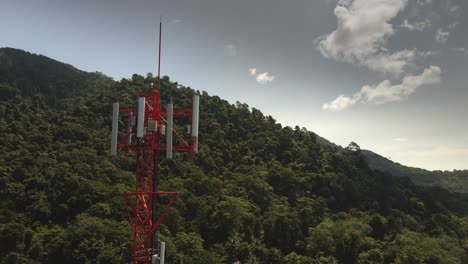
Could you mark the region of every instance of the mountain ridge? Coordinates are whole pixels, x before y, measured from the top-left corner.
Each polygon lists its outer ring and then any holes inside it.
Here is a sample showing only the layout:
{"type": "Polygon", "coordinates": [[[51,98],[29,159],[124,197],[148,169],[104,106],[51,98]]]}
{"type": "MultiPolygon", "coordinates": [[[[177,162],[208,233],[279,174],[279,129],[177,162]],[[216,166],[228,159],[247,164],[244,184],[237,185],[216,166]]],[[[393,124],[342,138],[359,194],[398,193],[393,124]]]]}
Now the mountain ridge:
{"type": "Polygon", "coordinates": [[[406,166],[392,161],[378,154],[368,150],[362,150],[363,154],[367,159],[371,168],[376,170],[387,171],[393,175],[399,177],[409,177],[415,184],[425,186],[438,186],[456,192],[468,193],[468,170],[459,170],[447,171],[435,170],[431,171],[425,169],[406,166]]]}
{"type": "MultiPolygon", "coordinates": [[[[163,159],[159,165],[161,190],[174,190],[182,193],[159,230],[167,248],[167,261],[171,263],[285,263],[289,264],[334,263],[466,263],[468,238],[468,195],[452,193],[437,187],[416,186],[406,177],[394,177],[386,172],[372,170],[361,151],[340,150],[320,143],[320,138],[311,131],[283,126],[259,110],[242,103],[232,104],[220,98],[179,85],[166,76],[161,79],[161,98],[166,102],[172,97],[176,107],[188,107],[195,92],[200,94],[200,152],[192,162],[180,152],[171,160],[163,159]]],[[[18,61],[31,65],[31,71],[25,72],[17,67],[0,67],[0,84],[14,91],[7,97],[0,97],[0,134],[4,142],[0,147],[0,241],[9,241],[0,245],[0,263],[128,263],[131,244],[131,231],[119,194],[134,189],[135,156],[122,153],[117,157],[108,156],[112,102],[119,96],[123,107],[135,101],[140,91],[147,91],[154,78],[133,75],[130,79],[115,81],[99,74],[77,72],[49,65],[48,60],[34,55],[20,54],[18,61]]],[[[15,55],[9,57],[15,62],[15,55]]]]}

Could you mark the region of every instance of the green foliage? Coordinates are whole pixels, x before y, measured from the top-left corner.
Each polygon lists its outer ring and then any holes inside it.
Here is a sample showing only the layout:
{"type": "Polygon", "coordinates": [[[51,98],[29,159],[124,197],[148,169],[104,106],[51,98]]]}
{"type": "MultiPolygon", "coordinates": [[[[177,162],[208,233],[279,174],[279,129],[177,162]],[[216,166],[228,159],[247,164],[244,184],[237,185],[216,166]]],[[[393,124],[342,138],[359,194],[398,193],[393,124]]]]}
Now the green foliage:
{"type": "Polygon", "coordinates": [[[387,171],[396,176],[403,177],[409,177],[415,184],[425,186],[436,186],[455,192],[468,193],[468,170],[440,171],[441,170],[434,171],[430,171],[422,169],[404,166],[398,163],[392,161],[368,150],[364,150],[362,151],[371,168],[382,171],[387,171]]]}
{"type": "MultiPolygon", "coordinates": [[[[159,165],[160,189],[177,191],[181,194],[160,229],[161,236],[166,243],[168,263],[401,263],[466,263],[468,242],[468,196],[451,193],[439,188],[417,187],[407,177],[396,178],[387,173],[370,169],[362,151],[340,151],[303,127],[284,127],[258,110],[238,102],[233,104],[202,91],[201,95],[200,152],[191,162],[185,154],[176,154],[172,160],[162,160],[159,165]]],[[[136,76],[116,82],[98,73],[86,73],[47,58],[12,49],[0,49],[0,133],[2,140],[0,147],[0,263],[129,263],[132,237],[120,194],[134,189],[135,157],[123,154],[115,158],[108,155],[112,101],[120,95],[122,106],[130,105],[141,90],[147,91],[150,83],[155,81],[152,75],[136,76]]],[[[167,102],[172,95],[176,107],[190,106],[192,94],[200,92],[179,85],[165,76],[162,80],[162,100],[167,102]]]]}

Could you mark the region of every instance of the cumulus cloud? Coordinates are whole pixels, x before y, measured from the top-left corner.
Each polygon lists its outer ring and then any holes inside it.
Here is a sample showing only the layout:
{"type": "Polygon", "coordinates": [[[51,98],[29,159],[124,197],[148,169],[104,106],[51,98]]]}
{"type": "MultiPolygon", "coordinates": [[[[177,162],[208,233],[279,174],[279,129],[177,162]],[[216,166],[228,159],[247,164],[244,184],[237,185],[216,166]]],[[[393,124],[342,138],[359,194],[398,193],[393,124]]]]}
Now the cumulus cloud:
{"type": "Polygon", "coordinates": [[[418,31],[422,32],[423,31],[426,29],[431,27],[431,23],[429,19],[427,19],[423,21],[418,21],[411,23],[406,19],[405,19],[403,23],[403,24],[400,25],[400,27],[406,29],[410,31],[418,31]]]}
{"type": "MultiPolygon", "coordinates": [[[[339,0],[334,10],[337,21],[337,28],[332,32],[318,38],[318,49],[324,57],[338,61],[363,66],[372,71],[390,74],[394,77],[401,77],[399,84],[389,80],[385,80],[375,85],[365,85],[357,92],[350,96],[341,94],[333,100],[322,105],[323,109],[329,111],[340,111],[358,103],[364,103],[381,104],[403,100],[412,94],[421,86],[440,82],[441,69],[437,66],[430,66],[418,75],[402,74],[413,70],[420,58],[430,56],[434,52],[423,52],[416,49],[406,49],[391,51],[386,47],[388,39],[396,33],[394,27],[390,22],[408,5],[408,0],[339,0]]],[[[423,31],[433,26],[429,20],[410,21],[406,19],[399,27],[412,31],[423,31]]],[[[445,32],[439,29],[436,34],[436,39],[440,42],[445,43],[449,36],[449,32],[445,32]]],[[[418,0],[417,4],[421,6],[431,4],[433,0],[418,0]]]]}
{"type": "Polygon", "coordinates": [[[373,103],[377,104],[381,104],[394,101],[400,101],[406,99],[410,95],[414,93],[416,89],[423,85],[435,84],[440,82],[441,69],[437,66],[431,66],[424,70],[422,74],[416,75],[405,76],[400,84],[392,85],[390,81],[386,80],[375,86],[368,86],[370,85],[363,86],[360,92],[362,97],[364,101],[373,103]]]}
{"type": "Polygon", "coordinates": [[[366,61],[366,66],[371,70],[381,72],[397,74],[403,73],[403,69],[411,62],[415,60],[416,56],[421,54],[413,50],[405,50],[398,51],[390,54],[386,54],[382,53],[373,55],[368,57],[366,61]]]}
{"type": "Polygon", "coordinates": [[[447,42],[450,35],[450,33],[442,30],[440,27],[436,32],[435,34],[435,38],[437,42],[442,43],[442,44],[447,42]]]}
{"type": "Polygon", "coordinates": [[[360,91],[355,93],[353,96],[349,97],[342,95],[339,96],[334,100],[328,103],[322,104],[322,109],[332,111],[339,111],[347,108],[359,102],[364,103],[382,104],[390,102],[400,101],[405,99],[416,91],[416,89],[424,85],[436,84],[440,82],[441,69],[437,66],[431,66],[425,69],[420,75],[409,75],[404,77],[400,84],[392,84],[389,80],[385,80],[375,86],[367,85],[363,86],[360,91]]]}
{"type": "Polygon", "coordinates": [[[261,84],[265,84],[271,82],[275,79],[275,76],[271,75],[269,72],[257,73],[257,69],[255,68],[250,68],[249,71],[250,76],[253,76],[257,82],[261,84]]]}
{"type": "Polygon", "coordinates": [[[397,74],[403,73],[405,67],[414,60],[417,52],[409,50],[404,50],[391,53],[385,48],[386,41],[390,36],[394,35],[395,31],[390,21],[398,15],[407,5],[407,0],[374,0],[372,1],[364,0],[346,1],[339,1],[334,11],[338,24],[337,29],[329,34],[320,37],[318,43],[318,47],[322,55],[327,58],[365,66],[374,71],[397,74]]]}
{"type": "Polygon", "coordinates": [[[231,44],[228,44],[224,45],[224,50],[226,54],[232,57],[236,56],[237,54],[237,49],[235,45],[231,44]]]}
{"type": "Polygon", "coordinates": [[[256,76],[256,80],[258,83],[263,84],[271,82],[275,79],[275,76],[270,75],[268,72],[263,72],[265,73],[261,73],[256,76]]]}
{"type": "Polygon", "coordinates": [[[344,95],[339,95],[336,99],[328,103],[326,103],[322,105],[322,109],[334,112],[340,111],[345,109],[352,105],[353,105],[359,100],[356,96],[352,98],[348,97],[344,95]]]}

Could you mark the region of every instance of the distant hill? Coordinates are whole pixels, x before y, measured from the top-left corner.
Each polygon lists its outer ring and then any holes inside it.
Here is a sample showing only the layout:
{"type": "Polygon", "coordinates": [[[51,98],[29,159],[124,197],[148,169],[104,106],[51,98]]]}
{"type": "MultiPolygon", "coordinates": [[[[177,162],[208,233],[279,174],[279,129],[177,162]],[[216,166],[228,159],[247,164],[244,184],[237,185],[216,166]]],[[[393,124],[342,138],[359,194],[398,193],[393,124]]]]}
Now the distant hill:
{"type": "Polygon", "coordinates": [[[409,177],[416,185],[431,186],[437,186],[456,192],[468,193],[468,170],[442,171],[431,171],[423,169],[405,166],[390,160],[378,154],[368,150],[361,150],[361,152],[366,158],[370,167],[375,170],[386,171],[397,177],[409,177]]]}
{"type": "MultiPolygon", "coordinates": [[[[180,196],[159,229],[161,237],[166,243],[166,261],[171,264],[272,263],[298,264],[341,263],[468,263],[468,195],[450,192],[439,187],[416,186],[406,177],[395,177],[386,171],[373,170],[362,151],[343,149],[303,128],[282,126],[271,116],[240,102],[233,104],[221,98],[180,85],[165,76],[161,79],[161,97],[164,104],[172,98],[176,108],[189,107],[194,94],[200,94],[199,152],[192,162],[185,153],[176,153],[173,159],[162,159],[159,165],[159,190],[180,191],[180,196]]],[[[4,48],[0,53],[0,263],[38,264],[42,263],[99,264],[129,263],[131,258],[132,234],[120,194],[134,190],[136,155],[119,152],[117,157],[109,155],[112,102],[119,97],[122,107],[134,104],[140,92],[149,90],[155,78],[134,74],[131,78],[115,81],[99,73],[88,73],[49,58],[14,49],[4,48]]],[[[385,168],[391,167],[385,160],[374,157],[385,168]]]]}
{"type": "MultiPolygon", "coordinates": [[[[369,150],[361,149],[360,153],[365,157],[371,169],[388,172],[397,177],[409,177],[414,184],[424,186],[437,186],[453,192],[468,193],[468,170],[442,171],[431,171],[419,168],[405,166],[399,163],[394,162],[389,159],[369,150]]],[[[317,135],[317,142],[324,145],[331,147],[339,151],[345,151],[345,148],[335,144],[324,138],[317,135]]]]}
{"type": "Polygon", "coordinates": [[[103,81],[110,81],[111,79],[98,73],[90,73],[79,70],[70,65],[62,63],[41,55],[35,55],[21,50],[9,48],[0,48],[0,96],[6,98],[14,96],[18,91],[24,95],[35,96],[33,95],[41,94],[53,101],[63,98],[77,96],[89,92],[88,88],[92,87],[91,83],[98,80],[103,81]]]}

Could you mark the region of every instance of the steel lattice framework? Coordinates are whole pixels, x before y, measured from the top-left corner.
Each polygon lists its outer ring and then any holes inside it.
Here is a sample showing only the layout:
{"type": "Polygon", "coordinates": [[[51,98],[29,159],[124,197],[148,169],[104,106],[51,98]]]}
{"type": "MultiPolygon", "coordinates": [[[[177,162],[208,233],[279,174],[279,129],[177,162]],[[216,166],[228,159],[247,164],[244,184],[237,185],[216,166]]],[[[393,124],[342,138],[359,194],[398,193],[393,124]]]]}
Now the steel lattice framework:
{"type": "MultiPolygon", "coordinates": [[[[144,122],[145,132],[142,138],[137,138],[135,142],[131,142],[135,136],[137,131],[134,120],[138,113],[138,109],[127,110],[123,109],[118,111],[125,116],[127,130],[117,147],[124,150],[135,152],[137,157],[135,192],[124,193],[123,197],[127,207],[127,211],[134,235],[133,240],[133,255],[132,259],[133,263],[150,263],[151,256],[156,253],[154,235],[164,218],[168,213],[170,208],[178,197],[180,193],[174,192],[170,192],[158,191],[158,180],[157,169],[160,153],[167,151],[167,146],[162,144],[160,136],[163,132],[165,128],[164,123],[167,123],[167,112],[161,109],[159,90],[155,90],[150,94],[140,94],[140,98],[145,98],[144,111],[144,122]],[[159,196],[169,196],[170,198],[164,209],[158,207],[157,201],[159,196]]],[[[195,147],[196,142],[193,138],[187,141],[174,129],[172,132],[177,136],[178,140],[183,145],[177,145],[172,147],[172,151],[188,152],[191,159],[196,151],[195,147]]],[[[174,111],[174,118],[186,118],[192,121],[193,109],[183,109],[174,111]]],[[[165,133],[171,133],[170,130],[165,133]]]]}
{"type": "Polygon", "coordinates": [[[165,110],[161,107],[160,88],[160,69],[159,71],[161,48],[161,24],[160,22],[158,76],[157,88],[151,85],[149,94],[141,93],[139,97],[139,104],[137,109],[119,109],[118,100],[114,105],[113,128],[111,148],[111,153],[115,155],[117,148],[137,154],[136,166],[135,191],[122,194],[127,210],[128,217],[133,231],[133,241],[132,264],[149,264],[153,255],[157,253],[157,247],[155,233],[168,213],[171,207],[179,196],[179,192],[165,191],[158,191],[158,164],[161,153],[166,152],[168,157],[172,157],[172,151],[188,152],[191,160],[197,151],[198,121],[198,96],[194,95],[194,103],[192,109],[172,110],[172,101],[165,110]],[[187,140],[171,126],[174,118],[182,118],[187,119],[191,122],[190,131],[192,136],[187,140]],[[117,142],[119,113],[124,116],[125,129],[123,137],[117,142]],[[179,145],[172,145],[172,135],[176,135],[179,145]],[[165,142],[161,136],[170,132],[170,141],[167,137],[165,142]],[[170,199],[160,199],[161,196],[168,196],[170,199]],[[166,200],[165,204],[159,201],[166,200]],[[166,123],[168,127],[166,132],[166,123]]]}

